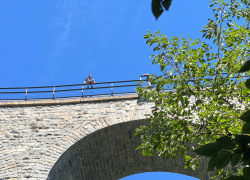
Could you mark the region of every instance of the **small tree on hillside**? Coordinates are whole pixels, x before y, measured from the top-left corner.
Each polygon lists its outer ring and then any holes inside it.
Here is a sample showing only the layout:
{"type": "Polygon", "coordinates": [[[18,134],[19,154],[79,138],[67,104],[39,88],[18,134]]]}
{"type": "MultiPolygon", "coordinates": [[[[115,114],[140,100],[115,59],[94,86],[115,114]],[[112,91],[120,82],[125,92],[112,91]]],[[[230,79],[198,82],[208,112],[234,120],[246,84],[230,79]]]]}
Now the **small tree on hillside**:
{"type": "Polygon", "coordinates": [[[248,0],[231,0],[226,2],[223,0],[212,0],[210,7],[213,7],[214,19],[208,19],[208,23],[201,32],[205,38],[213,41],[213,47],[199,39],[192,41],[190,38],[186,39],[182,37],[171,37],[169,38],[158,32],[153,35],[148,30],[148,34],[144,36],[150,46],[154,46],[154,51],[159,53],[151,56],[153,59],[152,63],[160,67],[162,74],[158,76],[156,74],[151,80],[155,88],[145,88],[141,87],[137,88],[138,93],[141,98],[150,100],[156,103],[152,110],[152,114],[148,115],[150,125],[141,127],[137,130],[136,134],[142,138],[142,145],[138,148],[143,149],[142,154],[150,156],[155,153],[162,157],[175,157],[178,153],[186,158],[185,168],[189,166],[193,169],[199,167],[199,158],[211,157],[208,166],[208,171],[216,171],[216,177],[220,179],[237,180],[246,180],[250,179],[250,150],[249,146],[250,140],[250,113],[244,111],[250,110],[249,97],[250,90],[245,86],[244,77],[249,75],[249,72],[240,74],[239,70],[246,72],[242,66],[250,57],[250,33],[249,29],[250,15],[250,4],[248,0]],[[186,154],[192,148],[189,143],[198,143],[199,147],[194,150],[197,154],[194,158],[186,154]],[[245,22],[239,25],[234,21],[236,18],[245,22]],[[165,89],[175,89],[171,91],[165,89]]]}

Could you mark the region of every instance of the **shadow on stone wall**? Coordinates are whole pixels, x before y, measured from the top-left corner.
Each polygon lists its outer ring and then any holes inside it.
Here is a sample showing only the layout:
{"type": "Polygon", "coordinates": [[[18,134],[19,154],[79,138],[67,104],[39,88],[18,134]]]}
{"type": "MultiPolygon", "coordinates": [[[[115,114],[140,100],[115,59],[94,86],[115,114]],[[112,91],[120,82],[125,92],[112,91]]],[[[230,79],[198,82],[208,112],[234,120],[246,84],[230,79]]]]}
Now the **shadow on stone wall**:
{"type": "Polygon", "coordinates": [[[200,162],[200,168],[193,172],[190,168],[184,170],[184,160],[181,156],[174,159],[169,159],[159,158],[156,154],[151,157],[143,157],[141,151],[142,150],[135,150],[141,142],[140,138],[135,136],[135,129],[141,125],[145,125],[147,120],[137,120],[113,125],[97,131],[83,138],[72,146],[64,153],[62,154],[49,173],[48,180],[116,180],[134,174],[145,172],[172,172],[187,175],[198,178],[202,180],[208,180],[209,178],[206,171],[207,167],[206,166],[207,162],[200,162]]]}

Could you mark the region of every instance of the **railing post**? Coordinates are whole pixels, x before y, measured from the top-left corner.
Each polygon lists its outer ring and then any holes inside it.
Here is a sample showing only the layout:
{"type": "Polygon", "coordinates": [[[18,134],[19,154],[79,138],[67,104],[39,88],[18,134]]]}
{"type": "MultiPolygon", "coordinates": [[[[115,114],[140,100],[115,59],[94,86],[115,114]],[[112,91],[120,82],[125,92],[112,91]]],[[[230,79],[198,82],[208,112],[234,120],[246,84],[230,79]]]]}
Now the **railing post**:
{"type": "Polygon", "coordinates": [[[113,97],[113,83],[111,83],[111,91],[113,97]]]}
{"type": "Polygon", "coordinates": [[[84,98],[84,84],[82,87],[82,98],[84,98]]]}
{"type": "Polygon", "coordinates": [[[54,85],[53,94],[53,98],[55,101],[55,87],[54,85]]]}
{"type": "Polygon", "coordinates": [[[27,101],[27,98],[28,88],[26,88],[25,101],[27,101]]]}

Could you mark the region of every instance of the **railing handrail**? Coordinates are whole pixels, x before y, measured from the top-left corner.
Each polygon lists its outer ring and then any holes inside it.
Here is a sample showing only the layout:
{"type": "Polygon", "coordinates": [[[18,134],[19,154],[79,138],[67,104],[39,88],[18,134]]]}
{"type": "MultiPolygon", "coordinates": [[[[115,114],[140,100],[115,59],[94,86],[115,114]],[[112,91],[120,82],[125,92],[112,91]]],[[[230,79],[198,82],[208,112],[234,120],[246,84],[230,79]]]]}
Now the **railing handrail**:
{"type": "MultiPolygon", "coordinates": [[[[26,88],[30,89],[41,88],[45,88],[64,87],[76,86],[87,85],[85,82],[85,84],[81,83],[83,84],[75,84],[65,85],[49,86],[43,86],[27,87],[5,87],[1,88],[0,86],[0,89],[28,89],[26,88]]],[[[118,81],[106,82],[94,83],[95,85],[102,84],[118,83],[132,82],[141,81],[146,81],[144,80],[128,80],[126,81],[118,81]]]]}
{"type": "Polygon", "coordinates": [[[129,94],[133,93],[134,95],[136,92],[134,88],[133,92],[131,92],[131,88],[129,90],[129,87],[135,87],[139,86],[140,84],[135,82],[139,82],[146,81],[148,80],[128,80],[124,81],[120,81],[104,82],[94,83],[94,88],[84,88],[84,86],[88,86],[86,83],[84,84],[57,85],[58,86],[47,86],[25,87],[6,87],[0,88],[0,101],[13,101],[15,100],[20,101],[50,99],[58,99],[77,98],[81,98],[97,96],[111,96],[129,94]],[[108,94],[106,90],[100,92],[98,89],[110,89],[110,94],[109,92],[108,94]],[[61,88],[63,87],[73,87],[71,88],[61,88]],[[81,91],[81,94],[77,93],[77,91],[81,91]],[[66,92],[73,92],[67,94],[66,92]],[[103,83],[103,86],[99,86],[97,85],[102,85],[103,83]],[[116,89],[116,92],[114,92],[114,89],[116,89]],[[123,84],[123,86],[122,83],[126,83],[128,84],[123,84]],[[120,82],[121,84],[116,84],[120,82]],[[125,90],[127,92],[124,92],[124,88],[125,90]],[[24,94],[24,98],[22,98],[23,96],[24,94]],[[120,88],[125,87],[122,89],[120,88]],[[88,92],[86,93],[83,92],[88,92]],[[47,93],[52,93],[50,94],[47,93]],[[30,94],[35,94],[33,95],[30,94]]]}
{"type": "MultiPolygon", "coordinates": [[[[128,92],[123,92],[124,89],[119,89],[119,88],[134,87],[140,86],[140,84],[139,83],[135,84],[137,82],[148,81],[148,79],[147,78],[143,80],[141,79],[141,75],[140,79],[134,80],[119,81],[105,82],[94,83],[94,88],[84,88],[84,86],[89,86],[86,84],[73,84],[67,85],[47,86],[25,87],[6,87],[0,88],[0,101],[13,101],[15,100],[20,101],[25,100],[25,101],[29,100],[54,99],[81,98],[97,96],[111,96],[129,94],[133,93],[136,94],[136,92],[134,88],[132,93],[130,88],[125,89],[128,92]],[[105,93],[108,91],[98,91],[98,88],[99,89],[110,89],[110,93],[105,93]],[[120,83],[130,83],[128,82],[133,82],[133,83],[121,85],[120,84],[116,85],[113,84],[120,83]],[[64,89],[61,87],[72,87],[74,86],[79,86],[81,87],[71,88],[64,88],[64,89]],[[109,84],[111,85],[103,86],[95,86],[97,85],[101,85],[104,84],[109,84]],[[9,97],[8,97],[4,95],[9,93],[9,97]],[[93,92],[89,90],[97,90],[97,91],[93,92]],[[77,91],[81,91],[81,93],[75,92],[77,91]],[[71,93],[65,93],[67,92],[73,92],[71,93]],[[24,97],[21,97],[23,93],[24,97]],[[2,98],[1,96],[5,96],[5,97],[2,98]],[[89,93],[86,94],[85,91],[89,93]],[[40,90],[35,90],[35,89],[39,89],[40,90]],[[12,90],[16,90],[17,91],[12,91],[12,90]],[[51,93],[52,94],[47,94],[47,93],[51,93]],[[113,91],[116,90],[116,92],[113,91]],[[33,94],[35,95],[30,95],[33,94]],[[57,97],[60,96],[62,97],[57,97]]],[[[240,76],[236,77],[230,77],[232,78],[245,77],[249,77],[247,76],[240,76]]],[[[168,91],[172,91],[175,89],[165,89],[168,91]]],[[[188,80],[191,81],[195,81],[193,80],[188,80]]]]}

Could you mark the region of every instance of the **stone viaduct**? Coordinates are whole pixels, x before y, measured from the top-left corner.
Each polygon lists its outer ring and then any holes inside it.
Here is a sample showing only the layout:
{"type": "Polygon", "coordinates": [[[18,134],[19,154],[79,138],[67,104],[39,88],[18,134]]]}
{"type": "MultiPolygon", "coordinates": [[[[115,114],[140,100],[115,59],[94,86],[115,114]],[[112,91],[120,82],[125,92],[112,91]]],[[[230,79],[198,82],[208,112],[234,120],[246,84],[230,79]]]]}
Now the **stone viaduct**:
{"type": "Polygon", "coordinates": [[[208,180],[209,176],[206,171],[206,163],[201,162],[198,170],[184,169],[183,159],[180,156],[174,159],[161,159],[157,155],[150,157],[143,157],[140,150],[135,150],[140,143],[140,138],[134,136],[135,129],[141,125],[145,125],[146,122],[144,114],[148,114],[154,103],[141,101],[136,95],[106,97],[64,100],[38,101],[16,102],[0,102],[0,180],[27,180],[116,180],[134,174],[145,172],[154,172],[158,171],[167,172],[173,172],[192,176],[204,180],[208,180]]]}

